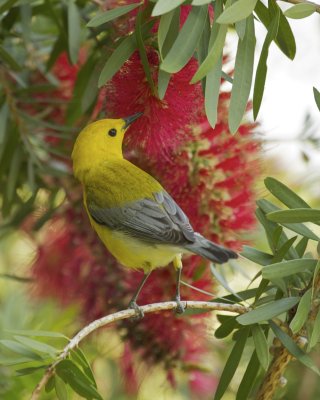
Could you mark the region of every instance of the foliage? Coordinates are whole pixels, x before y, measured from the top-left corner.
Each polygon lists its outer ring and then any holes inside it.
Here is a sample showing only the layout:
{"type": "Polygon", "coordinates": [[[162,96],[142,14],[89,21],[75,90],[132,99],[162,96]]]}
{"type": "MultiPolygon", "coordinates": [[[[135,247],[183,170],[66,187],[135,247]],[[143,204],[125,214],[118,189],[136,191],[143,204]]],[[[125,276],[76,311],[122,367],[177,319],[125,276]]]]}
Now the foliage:
{"type": "MultiPolygon", "coordinates": [[[[242,124],[252,86],[253,90],[253,114],[256,119],[262,103],[268,68],[269,48],[274,42],[286,57],[293,60],[296,52],[295,39],[287,18],[306,18],[320,9],[312,3],[297,4],[284,12],[274,0],[269,0],[267,6],[259,0],[174,1],[108,2],[109,10],[101,1],[73,0],[38,0],[30,1],[6,0],[0,4],[0,174],[2,221],[1,236],[17,228],[34,237],[43,232],[33,273],[38,282],[37,295],[44,297],[54,294],[64,305],[77,302],[83,307],[81,315],[86,321],[126,306],[126,297],[137,281],[137,276],[122,272],[108,254],[103,252],[83,221],[77,185],[71,178],[69,161],[74,133],[100,113],[115,117],[141,111],[141,103],[145,108],[145,115],[132,131],[128,131],[126,151],[131,160],[154,175],[166,186],[187,212],[195,227],[212,239],[221,241],[236,249],[244,242],[236,234],[251,231],[253,224],[253,183],[260,171],[257,163],[258,145],[252,137],[253,124],[242,124]],[[226,71],[224,48],[229,30],[235,30],[238,42],[234,71],[226,71]],[[267,32],[254,74],[255,27],[263,23],[267,32]],[[231,94],[220,91],[221,80],[232,84],[231,94]],[[111,275],[104,267],[105,262],[114,271],[111,275]],[[101,294],[110,300],[103,304],[101,294]]],[[[240,400],[256,394],[268,371],[272,374],[271,348],[282,348],[317,375],[319,370],[309,355],[319,341],[320,259],[308,251],[319,239],[315,229],[320,223],[320,210],[312,208],[289,188],[273,178],[267,178],[264,184],[277,201],[257,200],[256,216],[263,227],[270,250],[266,252],[249,246],[243,247],[242,256],[259,266],[259,271],[247,289],[235,293],[215,265],[209,269],[198,259],[187,259],[186,284],[196,284],[198,292],[185,291],[198,299],[211,289],[211,275],[231,294],[219,299],[222,303],[249,304],[252,310],[246,314],[235,316],[221,314],[215,336],[224,340],[232,334],[232,347],[215,393],[215,399],[222,398],[246,353],[248,362],[236,396],[240,400]]],[[[172,370],[178,363],[201,383],[208,375],[203,374],[200,356],[208,350],[203,341],[204,325],[201,313],[189,313],[180,320],[171,314],[153,315],[138,324],[121,324],[117,327],[124,339],[147,364],[162,363],[172,386],[176,384],[172,370]]],[[[23,329],[7,333],[1,344],[4,355],[1,359],[5,371],[13,367],[17,374],[39,377],[57,358],[69,339],[49,327],[49,331],[23,329]]],[[[55,373],[46,386],[49,398],[66,399],[72,391],[87,399],[101,399],[93,373],[84,353],[78,347],[55,366],[55,373]]],[[[162,270],[152,283],[148,301],[156,301],[160,295],[170,296],[173,290],[170,273],[162,270]]],[[[133,371],[124,370],[133,387],[136,383],[133,371]]],[[[7,274],[2,277],[23,281],[30,279],[7,274]]],[[[314,98],[320,110],[319,91],[314,87],[314,98]]],[[[317,144],[316,137],[305,135],[304,140],[317,144]]],[[[132,354],[127,349],[125,354],[132,366],[132,354]]]]}

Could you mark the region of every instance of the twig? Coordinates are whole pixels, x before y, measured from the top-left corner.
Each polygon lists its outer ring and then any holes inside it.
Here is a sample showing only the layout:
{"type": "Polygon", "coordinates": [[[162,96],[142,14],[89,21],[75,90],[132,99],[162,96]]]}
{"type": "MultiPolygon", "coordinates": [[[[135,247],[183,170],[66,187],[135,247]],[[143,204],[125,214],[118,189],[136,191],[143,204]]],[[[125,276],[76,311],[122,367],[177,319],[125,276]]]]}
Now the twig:
{"type": "Polygon", "coordinates": [[[295,5],[300,4],[311,4],[315,6],[316,6],[316,12],[319,13],[320,13],[320,4],[315,3],[313,2],[301,0],[279,0],[281,1],[293,4],[295,5]]]}
{"type": "MultiPolygon", "coordinates": [[[[47,369],[40,382],[38,383],[33,392],[30,400],[35,400],[39,399],[40,393],[51,377],[54,374],[55,368],[59,362],[67,358],[71,350],[77,347],[81,341],[91,333],[99,328],[121,320],[128,319],[135,316],[136,311],[132,309],[127,309],[103,317],[92,322],[81,330],[73,337],[57,358],[47,369]]],[[[211,311],[217,310],[242,314],[250,311],[250,308],[241,305],[220,303],[216,302],[192,301],[182,301],[182,302],[186,309],[201,309],[211,311]]],[[[140,307],[144,314],[175,309],[177,306],[176,302],[173,301],[169,302],[164,302],[145,305],[140,307]]]]}

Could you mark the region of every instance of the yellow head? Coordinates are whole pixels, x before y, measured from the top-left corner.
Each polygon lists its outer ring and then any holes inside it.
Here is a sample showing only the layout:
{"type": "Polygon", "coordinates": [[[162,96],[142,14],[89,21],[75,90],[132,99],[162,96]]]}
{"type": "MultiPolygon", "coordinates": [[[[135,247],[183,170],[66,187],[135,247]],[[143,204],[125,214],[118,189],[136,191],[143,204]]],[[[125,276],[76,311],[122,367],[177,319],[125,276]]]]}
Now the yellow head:
{"type": "Polygon", "coordinates": [[[125,132],[130,124],[143,114],[141,112],[127,118],[119,119],[103,119],[92,123],[87,126],[81,131],[76,140],[72,153],[74,175],[81,181],[88,172],[106,161],[118,159],[123,157],[122,152],[122,144],[125,132]]]}

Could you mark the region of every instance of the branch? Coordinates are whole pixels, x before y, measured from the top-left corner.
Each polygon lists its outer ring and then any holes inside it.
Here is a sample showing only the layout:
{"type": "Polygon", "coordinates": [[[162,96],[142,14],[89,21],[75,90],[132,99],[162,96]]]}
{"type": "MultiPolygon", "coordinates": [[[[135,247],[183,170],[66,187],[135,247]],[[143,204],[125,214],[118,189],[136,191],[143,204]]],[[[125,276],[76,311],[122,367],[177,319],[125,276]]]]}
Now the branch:
{"type": "Polygon", "coordinates": [[[298,0],[279,0],[287,3],[295,4],[293,5],[302,4],[311,4],[315,6],[316,6],[316,12],[319,13],[320,13],[320,5],[316,3],[310,1],[298,0]]]}
{"type": "MultiPolygon", "coordinates": [[[[33,392],[30,400],[38,400],[42,390],[49,380],[54,374],[55,368],[59,362],[67,358],[71,350],[77,347],[81,341],[91,333],[99,328],[110,324],[114,322],[134,317],[136,315],[136,311],[132,309],[127,309],[103,317],[92,322],[81,330],[73,337],[57,358],[47,369],[40,382],[38,383],[33,392]]],[[[210,311],[224,311],[242,314],[250,311],[250,308],[241,305],[220,303],[216,302],[192,301],[182,301],[182,303],[186,309],[200,309],[210,311]]],[[[178,304],[174,301],[169,302],[164,302],[145,305],[140,307],[144,314],[152,313],[162,311],[175,309],[178,304]]]]}

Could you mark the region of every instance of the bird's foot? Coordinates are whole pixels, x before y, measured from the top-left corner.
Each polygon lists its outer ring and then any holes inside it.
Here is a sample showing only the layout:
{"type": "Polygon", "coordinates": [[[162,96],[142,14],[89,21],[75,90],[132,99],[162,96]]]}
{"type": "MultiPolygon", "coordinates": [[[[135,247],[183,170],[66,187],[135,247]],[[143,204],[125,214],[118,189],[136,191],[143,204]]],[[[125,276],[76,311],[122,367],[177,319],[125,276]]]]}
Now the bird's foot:
{"type": "Polygon", "coordinates": [[[131,321],[136,321],[140,320],[144,317],[144,313],[139,305],[134,301],[130,301],[128,308],[135,310],[136,314],[136,315],[129,319],[133,320],[131,321]]]}
{"type": "Polygon", "coordinates": [[[175,313],[178,314],[183,314],[185,310],[186,306],[185,308],[185,305],[181,302],[180,297],[176,297],[175,300],[177,304],[177,307],[175,309],[175,313]]]}

